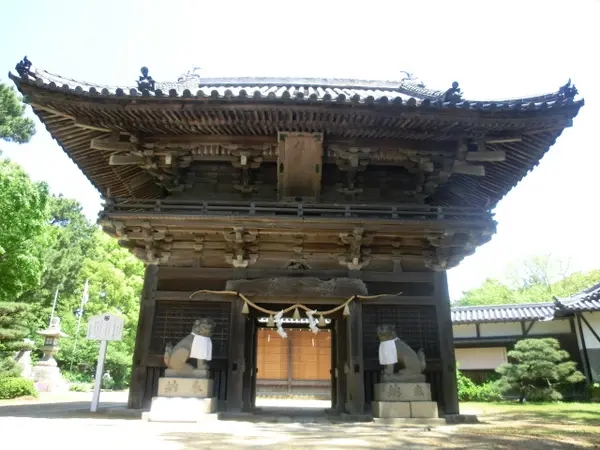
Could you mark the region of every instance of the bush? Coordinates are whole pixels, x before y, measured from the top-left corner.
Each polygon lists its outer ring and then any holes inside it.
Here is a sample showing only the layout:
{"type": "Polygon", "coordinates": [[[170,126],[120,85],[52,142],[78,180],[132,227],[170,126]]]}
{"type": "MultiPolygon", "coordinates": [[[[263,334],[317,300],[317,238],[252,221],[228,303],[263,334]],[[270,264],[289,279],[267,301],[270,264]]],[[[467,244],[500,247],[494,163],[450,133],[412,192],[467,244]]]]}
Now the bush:
{"type": "Polygon", "coordinates": [[[32,381],[20,377],[18,378],[0,378],[0,399],[11,399],[23,396],[32,396],[37,397],[38,393],[34,386],[32,381]]]}
{"type": "Polygon", "coordinates": [[[65,371],[61,371],[63,377],[70,382],[78,384],[87,383],[93,383],[93,377],[85,373],[63,370],[65,371]]]}
{"type": "Polygon", "coordinates": [[[74,392],[90,392],[92,389],[91,385],[86,383],[74,383],[69,386],[69,391],[74,392]]]}
{"type": "Polygon", "coordinates": [[[498,401],[502,400],[501,394],[495,382],[492,381],[484,383],[480,385],[476,384],[457,369],[457,384],[459,401],[470,401],[485,402],[498,401]]]}

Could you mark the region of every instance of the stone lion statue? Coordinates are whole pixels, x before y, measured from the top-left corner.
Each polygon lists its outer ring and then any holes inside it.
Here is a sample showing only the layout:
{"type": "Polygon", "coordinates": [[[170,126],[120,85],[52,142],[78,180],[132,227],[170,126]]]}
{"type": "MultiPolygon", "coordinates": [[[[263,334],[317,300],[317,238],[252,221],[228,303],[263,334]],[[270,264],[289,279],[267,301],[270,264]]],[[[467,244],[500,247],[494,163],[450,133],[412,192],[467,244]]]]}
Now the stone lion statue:
{"type": "Polygon", "coordinates": [[[208,366],[205,362],[212,359],[212,343],[210,339],[215,325],[214,320],[207,318],[203,318],[195,321],[190,334],[185,337],[174,346],[169,342],[165,348],[164,361],[167,368],[165,375],[170,376],[207,377],[208,373],[208,366]],[[190,359],[197,359],[197,368],[187,361],[190,359]]]}
{"type": "Polygon", "coordinates": [[[397,337],[397,334],[394,326],[389,324],[383,324],[377,327],[378,340],[380,341],[379,356],[380,362],[384,367],[382,374],[382,382],[425,382],[425,377],[423,373],[426,366],[426,361],[424,353],[421,348],[417,353],[408,345],[397,337]],[[396,364],[401,368],[396,372],[394,371],[396,364]]]}

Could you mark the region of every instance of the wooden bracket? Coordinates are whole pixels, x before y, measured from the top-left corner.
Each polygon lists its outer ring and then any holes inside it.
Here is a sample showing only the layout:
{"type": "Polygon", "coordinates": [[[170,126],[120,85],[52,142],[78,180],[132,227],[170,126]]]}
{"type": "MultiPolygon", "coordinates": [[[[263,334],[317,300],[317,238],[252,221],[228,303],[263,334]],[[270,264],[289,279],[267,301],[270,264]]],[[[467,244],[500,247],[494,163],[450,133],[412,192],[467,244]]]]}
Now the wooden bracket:
{"type": "Polygon", "coordinates": [[[365,236],[363,228],[358,227],[354,229],[352,233],[340,233],[340,241],[349,247],[345,256],[340,256],[339,261],[341,265],[346,267],[350,270],[360,270],[371,262],[370,250],[368,247],[373,241],[373,236],[365,236]]]}

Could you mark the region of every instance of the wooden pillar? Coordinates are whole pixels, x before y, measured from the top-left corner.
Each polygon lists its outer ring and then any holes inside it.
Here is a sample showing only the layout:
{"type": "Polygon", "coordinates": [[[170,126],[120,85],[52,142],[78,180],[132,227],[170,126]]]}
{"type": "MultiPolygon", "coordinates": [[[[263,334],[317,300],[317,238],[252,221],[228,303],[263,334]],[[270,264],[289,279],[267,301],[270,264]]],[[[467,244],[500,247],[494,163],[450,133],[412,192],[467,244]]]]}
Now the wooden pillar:
{"type": "Polygon", "coordinates": [[[128,408],[133,409],[139,409],[151,406],[144,403],[146,385],[147,371],[146,360],[148,355],[152,333],[152,327],[155,313],[157,284],[158,280],[158,271],[159,269],[157,265],[147,265],[146,268],[143,288],[141,296],[139,318],[137,328],[135,347],[133,358],[132,373],[129,392],[128,404],[128,408]]]}
{"type": "Polygon", "coordinates": [[[288,389],[288,394],[292,394],[293,371],[293,345],[292,341],[295,335],[290,332],[287,339],[288,349],[288,381],[287,387],[288,389]]]}
{"type": "Polygon", "coordinates": [[[459,414],[459,407],[456,374],[456,365],[453,336],[449,295],[447,281],[447,275],[445,271],[434,273],[434,293],[436,301],[436,312],[440,346],[440,356],[442,367],[443,399],[437,399],[442,401],[442,407],[444,414],[459,414]]]}
{"type": "Polygon", "coordinates": [[[364,369],[363,365],[363,345],[362,322],[362,303],[355,301],[349,305],[350,309],[350,316],[345,318],[347,333],[348,348],[347,369],[347,399],[346,410],[351,414],[363,414],[365,409],[364,369]]]}
{"type": "Polygon", "coordinates": [[[232,303],[231,314],[231,322],[229,348],[229,361],[227,385],[227,411],[236,412],[242,411],[243,405],[244,371],[245,369],[245,347],[244,343],[248,316],[241,313],[244,302],[237,297],[232,303]]]}
{"type": "Polygon", "coordinates": [[[336,358],[334,370],[334,375],[336,378],[336,404],[332,404],[332,408],[336,413],[340,414],[345,412],[345,408],[347,385],[347,379],[345,371],[346,363],[348,356],[347,346],[348,344],[346,323],[341,314],[335,319],[336,358]]]}
{"type": "Polygon", "coordinates": [[[245,359],[243,378],[243,410],[250,413],[253,409],[254,400],[253,399],[253,394],[256,377],[255,372],[256,368],[255,363],[255,357],[256,349],[255,344],[256,322],[255,318],[251,316],[247,316],[244,340],[244,361],[245,359]]]}

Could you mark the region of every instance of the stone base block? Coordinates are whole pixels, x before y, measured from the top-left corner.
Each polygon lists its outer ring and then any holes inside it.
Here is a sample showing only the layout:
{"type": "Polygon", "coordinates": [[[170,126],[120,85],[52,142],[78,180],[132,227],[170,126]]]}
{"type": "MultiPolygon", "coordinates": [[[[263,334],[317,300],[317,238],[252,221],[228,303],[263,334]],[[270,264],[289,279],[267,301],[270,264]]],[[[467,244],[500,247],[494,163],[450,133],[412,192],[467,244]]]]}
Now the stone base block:
{"type": "Polygon", "coordinates": [[[33,368],[31,377],[37,390],[41,392],[64,392],[68,391],[68,385],[62,376],[58,367],[54,365],[40,363],[33,368]]]}
{"type": "Polygon", "coordinates": [[[413,418],[438,418],[438,410],[437,403],[432,401],[424,401],[420,402],[410,402],[411,416],[413,418]]]}
{"type": "Polygon", "coordinates": [[[374,423],[378,424],[393,425],[396,427],[406,427],[410,428],[421,427],[433,427],[442,426],[447,424],[446,420],[441,418],[384,418],[375,418],[374,423]]]}
{"type": "Polygon", "coordinates": [[[167,377],[163,377],[159,379],[158,390],[158,397],[183,397],[206,398],[212,396],[213,386],[213,380],[204,378],[167,377]]]}
{"type": "Polygon", "coordinates": [[[190,372],[181,372],[177,370],[168,368],[165,371],[165,377],[170,378],[197,378],[201,379],[205,378],[209,378],[209,373],[208,369],[195,369],[190,372]]]}
{"type": "Polygon", "coordinates": [[[217,407],[217,401],[216,397],[206,398],[159,397],[154,397],[152,401],[151,409],[143,418],[149,421],[160,422],[197,422],[209,420],[217,420],[217,414],[215,414],[217,407]]]}
{"type": "Polygon", "coordinates": [[[377,418],[411,418],[411,411],[410,402],[393,402],[377,401],[373,401],[372,404],[373,412],[373,416],[377,418]]]}
{"type": "Polygon", "coordinates": [[[375,384],[374,397],[376,401],[392,402],[413,401],[431,401],[431,389],[429,383],[380,383],[375,384]]]}
{"type": "Polygon", "coordinates": [[[399,402],[377,401],[373,401],[372,405],[374,418],[413,418],[418,419],[422,418],[431,419],[438,419],[438,412],[437,403],[432,401],[414,402],[399,402]]]}

